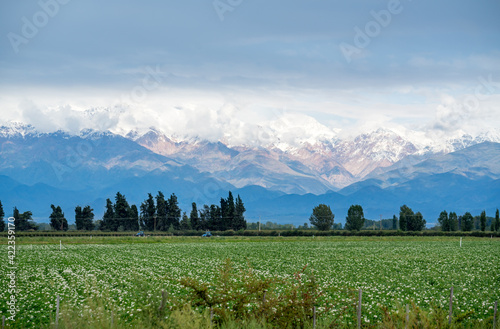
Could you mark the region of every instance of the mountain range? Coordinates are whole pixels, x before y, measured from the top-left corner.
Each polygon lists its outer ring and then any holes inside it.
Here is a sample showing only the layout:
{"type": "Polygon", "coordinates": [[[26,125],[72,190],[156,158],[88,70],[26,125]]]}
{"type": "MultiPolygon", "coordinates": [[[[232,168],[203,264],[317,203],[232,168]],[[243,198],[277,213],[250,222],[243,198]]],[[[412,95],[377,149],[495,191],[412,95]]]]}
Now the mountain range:
{"type": "Polygon", "coordinates": [[[0,198],[8,215],[15,205],[22,211],[31,210],[37,220],[47,221],[51,203],[61,205],[71,223],[75,205],[90,205],[95,209],[96,219],[102,216],[106,198],[113,198],[117,191],[123,192],[131,203],[139,204],[150,194],[162,190],[164,194],[177,193],[182,210],[189,212],[191,203],[216,203],[231,190],[242,197],[247,209],[246,218],[251,221],[263,220],[300,224],[307,221],[313,207],[320,203],[330,204],[336,216],[336,222],[343,222],[350,204],[362,204],[367,218],[391,218],[404,203],[424,214],[428,222],[433,223],[442,210],[477,213],[485,209],[491,214],[500,204],[500,139],[497,134],[485,133],[478,136],[465,135],[445,141],[438,147],[417,143],[388,129],[380,129],[347,139],[325,138],[304,141],[298,145],[292,146],[277,142],[258,145],[232,145],[223,141],[210,141],[201,139],[179,140],[154,128],[141,133],[133,131],[120,135],[105,131],[83,130],[78,135],[60,131],[43,134],[31,126],[17,123],[0,127],[0,198]]]}

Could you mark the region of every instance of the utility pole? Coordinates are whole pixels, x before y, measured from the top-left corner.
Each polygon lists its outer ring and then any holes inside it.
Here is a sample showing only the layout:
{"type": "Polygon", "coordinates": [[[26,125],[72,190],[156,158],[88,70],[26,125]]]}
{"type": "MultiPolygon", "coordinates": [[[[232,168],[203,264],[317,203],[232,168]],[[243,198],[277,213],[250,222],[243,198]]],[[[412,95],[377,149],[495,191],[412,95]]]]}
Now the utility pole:
{"type": "Polygon", "coordinates": [[[154,231],[156,231],[156,220],[157,216],[155,215],[153,216],[154,220],[154,231]]]}

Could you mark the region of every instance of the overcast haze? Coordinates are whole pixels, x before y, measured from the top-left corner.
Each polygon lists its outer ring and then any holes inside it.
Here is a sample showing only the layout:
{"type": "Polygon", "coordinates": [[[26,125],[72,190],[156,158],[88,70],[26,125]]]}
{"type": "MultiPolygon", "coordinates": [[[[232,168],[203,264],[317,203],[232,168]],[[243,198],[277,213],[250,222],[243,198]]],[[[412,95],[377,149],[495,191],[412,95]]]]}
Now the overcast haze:
{"type": "Polygon", "coordinates": [[[342,1],[308,0],[268,1],[259,0],[219,1],[217,8],[212,0],[158,1],[96,1],[70,0],[10,1],[0,3],[0,122],[19,121],[30,123],[44,131],[63,129],[76,132],[84,128],[108,129],[121,133],[131,129],[143,129],[154,125],[173,136],[216,139],[229,138],[235,143],[255,138],[255,126],[299,126],[305,122],[317,131],[304,134],[330,136],[336,134],[386,127],[403,132],[407,129],[422,131],[429,136],[448,136],[464,132],[479,133],[500,126],[500,2],[496,0],[474,1],[342,1]]]}

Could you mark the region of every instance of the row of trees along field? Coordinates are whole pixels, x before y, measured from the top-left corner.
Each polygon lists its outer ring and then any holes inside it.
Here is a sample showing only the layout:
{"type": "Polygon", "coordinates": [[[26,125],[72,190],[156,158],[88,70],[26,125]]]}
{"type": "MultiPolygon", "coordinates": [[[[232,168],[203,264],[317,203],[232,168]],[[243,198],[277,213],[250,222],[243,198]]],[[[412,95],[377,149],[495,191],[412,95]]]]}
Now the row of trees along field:
{"type": "MultiPolygon", "coordinates": [[[[247,225],[244,215],[246,210],[239,194],[235,200],[230,190],[227,198],[221,198],[220,205],[205,205],[199,211],[195,202],[192,203],[192,208],[189,216],[182,212],[178,204],[177,196],[173,193],[167,200],[160,190],[155,198],[150,192],[147,199],[140,206],[140,213],[136,205],[129,205],[124,195],[118,192],[115,197],[114,204],[110,199],[106,200],[105,212],[101,220],[94,221],[94,210],[88,205],[84,207],[79,206],[75,207],[75,224],[77,230],[130,231],[136,231],[140,229],[149,231],[200,230],[211,230],[218,231],[247,229],[247,225]]],[[[28,211],[21,213],[15,206],[13,213],[15,228],[20,231],[37,230],[39,226],[33,221],[32,212],[28,211]]],[[[51,205],[50,226],[53,230],[66,231],[69,227],[68,222],[60,206],[51,205]]],[[[4,230],[6,225],[3,219],[5,214],[0,200],[0,230],[4,230]]]]}
{"type": "MultiPolygon", "coordinates": [[[[129,205],[124,195],[118,192],[115,197],[115,204],[107,198],[105,211],[102,220],[94,221],[93,209],[89,206],[75,208],[75,225],[77,230],[133,231],[141,229],[149,231],[202,230],[212,230],[217,231],[250,229],[255,230],[260,229],[287,230],[294,229],[293,224],[279,224],[268,222],[264,224],[256,223],[247,223],[244,217],[245,208],[239,194],[235,200],[230,191],[227,198],[221,198],[220,205],[204,205],[200,211],[194,201],[189,216],[185,212],[181,214],[176,195],[172,194],[167,200],[160,190],[155,197],[149,192],[148,198],[141,203],[139,212],[135,205],[129,205]]],[[[426,221],[420,212],[416,213],[406,205],[400,207],[399,218],[395,215],[390,219],[382,219],[378,221],[365,219],[362,205],[352,205],[348,211],[344,229],[349,230],[376,229],[410,231],[420,231],[426,228],[426,221]]],[[[469,211],[459,217],[455,212],[442,211],[437,220],[440,225],[431,229],[446,231],[466,231],[481,230],[500,231],[499,211],[497,208],[495,217],[487,217],[484,210],[480,216],[473,216],[469,211]]],[[[342,225],[334,222],[335,216],[328,205],[320,204],[314,208],[310,220],[311,227],[306,223],[298,229],[306,230],[311,228],[319,230],[342,229],[342,225]]],[[[22,213],[14,206],[13,214],[16,230],[24,231],[37,230],[38,226],[33,220],[31,211],[26,211],[22,213]]],[[[51,205],[50,227],[55,230],[69,230],[68,222],[60,206],[51,205]]],[[[6,226],[3,219],[5,214],[0,200],[0,231],[5,230],[6,226]]]]}
{"type": "MultiPolygon", "coordinates": [[[[388,219],[377,221],[365,219],[362,206],[358,205],[352,205],[349,209],[347,214],[345,228],[347,230],[357,230],[374,228],[408,231],[421,231],[426,228],[426,221],[420,212],[415,213],[411,208],[406,205],[400,206],[399,219],[395,214],[392,219],[388,219]]],[[[484,210],[480,216],[473,217],[470,212],[466,212],[464,215],[460,216],[453,212],[449,214],[445,211],[441,212],[438,221],[441,227],[435,227],[444,231],[467,231],[478,230],[485,231],[487,227],[492,231],[500,231],[500,224],[499,209],[496,210],[495,218],[487,217],[484,210]]],[[[339,227],[333,222],[335,216],[328,205],[321,204],[313,208],[309,221],[317,230],[328,230],[339,227]]],[[[308,229],[307,223],[303,223],[302,229],[308,229]]]]}

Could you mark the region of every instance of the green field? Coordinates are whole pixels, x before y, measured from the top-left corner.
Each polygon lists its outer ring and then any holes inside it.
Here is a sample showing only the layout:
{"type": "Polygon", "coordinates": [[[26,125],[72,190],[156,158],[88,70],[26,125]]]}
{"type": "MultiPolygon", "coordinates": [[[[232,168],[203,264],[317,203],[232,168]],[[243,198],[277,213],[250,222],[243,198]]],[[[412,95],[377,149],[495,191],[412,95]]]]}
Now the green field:
{"type": "MultiPolygon", "coordinates": [[[[355,318],[352,304],[360,287],[363,291],[363,322],[367,325],[381,322],[383,305],[395,313],[400,305],[413,304],[427,310],[433,307],[448,309],[450,286],[454,287],[454,316],[473,311],[468,318],[485,320],[492,317],[494,301],[500,300],[500,239],[464,237],[462,248],[459,244],[460,238],[365,237],[291,238],[245,238],[231,237],[207,239],[195,238],[164,238],[141,238],[63,239],[61,251],[58,238],[25,238],[17,244],[16,264],[17,308],[15,327],[40,328],[54,321],[55,313],[56,295],[60,295],[62,312],[76,310],[80,314],[98,305],[89,301],[88,297],[100,300],[100,306],[113,312],[113,316],[133,325],[134,321],[164,289],[169,293],[168,303],[173,304],[177,298],[185,295],[186,291],[177,281],[182,277],[191,277],[204,282],[212,282],[226,259],[230,258],[237,268],[253,268],[255,273],[262,278],[289,278],[306,266],[314,275],[323,294],[317,306],[320,311],[330,305],[328,312],[321,315],[322,320],[341,317],[346,325],[354,325],[355,318]]],[[[0,314],[8,316],[6,301],[10,296],[7,290],[7,266],[2,266],[1,278],[4,286],[0,293],[0,314]]],[[[7,250],[1,254],[2,264],[7,264],[7,250]]]]}

